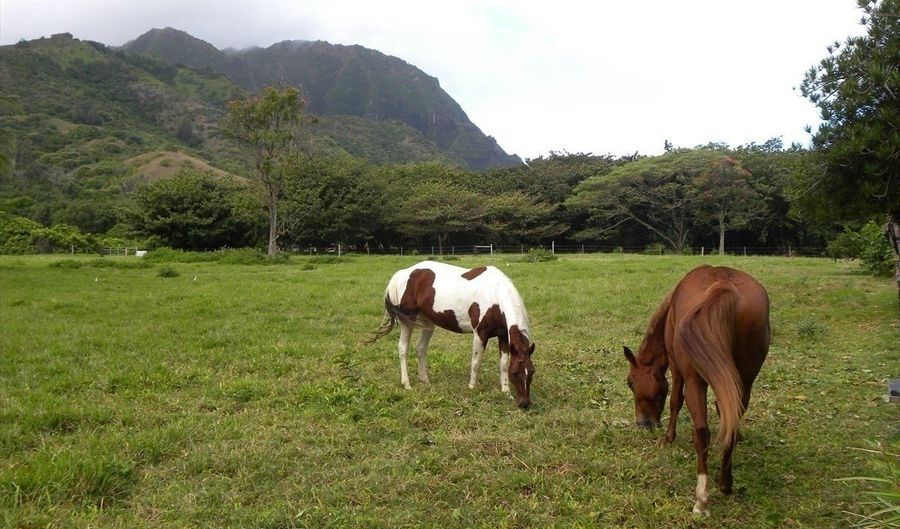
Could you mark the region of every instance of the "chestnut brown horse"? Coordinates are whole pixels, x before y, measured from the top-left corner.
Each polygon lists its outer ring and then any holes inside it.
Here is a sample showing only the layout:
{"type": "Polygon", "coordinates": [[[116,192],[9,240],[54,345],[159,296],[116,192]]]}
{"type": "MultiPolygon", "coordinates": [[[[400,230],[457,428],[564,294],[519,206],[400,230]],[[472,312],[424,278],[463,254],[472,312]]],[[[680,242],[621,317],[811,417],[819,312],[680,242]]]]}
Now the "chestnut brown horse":
{"type": "Polygon", "coordinates": [[[688,273],[664,299],[652,317],[636,357],[626,346],[624,353],[631,365],[627,383],[634,394],[636,422],[641,426],[658,426],[668,391],[665,370],[671,368],[672,392],[666,442],[670,443],[675,439],[678,414],[685,399],[693,422],[693,441],[697,455],[697,476],[695,513],[708,515],[707,456],[710,438],[707,420],[707,387],[712,386],[720,419],[717,440],[722,449],[723,457],[719,488],[725,495],[732,492],[732,453],[738,438],[740,420],[749,403],[752,385],[767,355],[770,342],[769,301],[765,288],[747,273],[727,267],[700,266],[688,273]]]}

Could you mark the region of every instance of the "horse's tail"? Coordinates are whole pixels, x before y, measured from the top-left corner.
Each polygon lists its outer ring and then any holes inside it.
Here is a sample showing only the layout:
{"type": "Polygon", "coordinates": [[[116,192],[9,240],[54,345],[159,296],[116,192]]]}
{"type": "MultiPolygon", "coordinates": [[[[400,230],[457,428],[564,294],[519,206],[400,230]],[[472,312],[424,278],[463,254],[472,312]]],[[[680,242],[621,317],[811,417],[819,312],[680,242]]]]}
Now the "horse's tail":
{"type": "Polygon", "coordinates": [[[388,291],[386,289],[384,296],[384,303],[385,309],[383,322],[378,328],[370,332],[370,337],[362,342],[369,346],[379,339],[390,334],[400,318],[399,308],[391,303],[388,291]]]}
{"type": "Polygon", "coordinates": [[[733,358],[735,317],[738,294],[734,286],[726,282],[718,281],[707,289],[702,300],[679,322],[675,338],[686,353],[694,368],[712,387],[716,400],[720,419],[716,442],[722,447],[732,443],[736,440],[743,411],[742,397],[743,385],[733,358]]]}

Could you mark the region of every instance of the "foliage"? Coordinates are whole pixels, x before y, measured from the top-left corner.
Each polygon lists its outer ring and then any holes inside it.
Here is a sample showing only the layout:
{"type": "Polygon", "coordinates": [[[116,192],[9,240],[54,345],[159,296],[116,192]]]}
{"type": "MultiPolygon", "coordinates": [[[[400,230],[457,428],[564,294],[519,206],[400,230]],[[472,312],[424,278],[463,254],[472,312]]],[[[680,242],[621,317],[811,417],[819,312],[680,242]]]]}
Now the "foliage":
{"type": "Polygon", "coordinates": [[[381,181],[370,177],[365,163],[347,156],[322,156],[299,160],[293,170],[298,176],[286,184],[283,213],[287,227],[285,239],[301,246],[325,245],[338,243],[364,245],[379,239],[384,240],[387,229],[387,191],[381,181]]]}
{"type": "Polygon", "coordinates": [[[254,153],[255,172],[252,177],[260,184],[268,214],[269,227],[268,252],[270,256],[278,253],[277,239],[284,231],[279,226],[279,206],[290,174],[289,166],[298,154],[297,148],[304,117],[305,100],[301,99],[299,90],[295,88],[276,89],[268,86],[259,97],[235,100],[228,103],[228,115],[222,126],[223,132],[229,137],[249,147],[254,153]]]}
{"type": "Polygon", "coordinates": [[[570,207],[579,208],[590,212],[595,221],[610,228],[627,221],[636,222],[665,241],[678,252],[685,246],[690,232],[694,227],[693,219],[702,208],[696,180],[711,170],[725,155],[717,151],[707,149],[681,150],[671,150],[660,156],[642,159],[619,167],[606,174],[591,177],[579,184],[567,203],[570,207]]]}
{"type": "Polygon", "coordinates": [[[867,34],[848,38],[844,44],[836,43],[828,47],[828,56],[808,71],[801,85],[802,94],[819,107],[823,122],[813,136],[813,143],[819,154],[809,168],[801,185],[803,204],[806,209],[822,217],[832,219],[838,216],[845,220],[863,218],[879,213],[892,215],[900,220],[900,134],[896,128],[900,118],[900,44],[900,0],[857,0],[864,13],[862,22],[867,34]]]}
{"type": "Polygon", "coordinates": [[[527,254],[521,259],[525,262],[538,263],[553,261],[558,259],[557,255],[549,250],[542,248],[530,248],[527,254]]]}
{"type": "Polygon", "coordinates": [[[57,224],[50,227],[46,227],[27,218],[0,211],[0,253],[7,254],[48,253],[63,251],[95,252],[99,250],[99,244],[93,236],[85,234],[75,227],[65,224],[57,224]]]}
{"type": "Polygon", "coordinates": [[[247,242],[246,236],[253,226],[238,211],[238,196],[244,192],[233,183],[208,174],[196,171],[183,171],[171,178],[157,180],[142,187],[136,192],[132,223],[139,233],[157,237],[166,245],[179,249],[212,249],[227,246],[241,246],[247,242]]]}
{"type": "Polygon", "coordinates": [[[487,227],[493,239],[502,243],[510,243],[517,244],[529,241],[546,241],[562,234],[567,228],[564,224],[554,221],[553,216],[556,208],[549,204],[539,202],[519,191],[500,193],[488,200],[486,217],[487,227]]]}
{"type": "Polygon", "coordinates": [[[699,175],[694,183],[699,200],[699,207],[696,213],[698,219],[702,222],[710,222],[719,230],[719,254],[725,254],[725,235],[727,230],[747,226],[753,219],[765,215],[765,204],[760,193],[753,188],[751,173],[742,167],[737,160],[729,156],[713,161],[707,170],[699,175]]]}
{"type": "Polygon", "coordinates": [[[157,275],[158,277],[167,278],[171,278],[180,276],[180,274],[173,266],[169,265],[164,265],[158,268],[157,275]]]}
{"type": "Polygon", "coordinates": [[[894,253],[884,232],[884,224],[869,220],[860,230],[853,230],[848,227],[827,245],[826,253],[833,258],[845,258],[860,259],[860,268],[863,272],[878,276],[890,276],[894,268],[894,253]]]}
{"type": "Polygon", "coordinates": [[[487,210],[487,197],[454,184],[440,181],[424,182],[418,186],[397,214],[398,228],[400,232],[408,237],[436,240],[441,254],[451,236],[477,233],[484,229],[487,210]]]}
{"type": "Polygon", "coordinates": [[[853,518],[852,527],[869,528],[891,528],[900,526],[900,454],[888,452],[883,446],[877,450],[859,449],[879,457],[870,461],[870,474],[866,476],[857,476],[837,479],[838,481],[849,482],[865,483],[870,485],[870,489],[861,493],[872,500],[862,503],[866,506],[868,513],[861,513],[855,512],[849,513],[853,518]]]}

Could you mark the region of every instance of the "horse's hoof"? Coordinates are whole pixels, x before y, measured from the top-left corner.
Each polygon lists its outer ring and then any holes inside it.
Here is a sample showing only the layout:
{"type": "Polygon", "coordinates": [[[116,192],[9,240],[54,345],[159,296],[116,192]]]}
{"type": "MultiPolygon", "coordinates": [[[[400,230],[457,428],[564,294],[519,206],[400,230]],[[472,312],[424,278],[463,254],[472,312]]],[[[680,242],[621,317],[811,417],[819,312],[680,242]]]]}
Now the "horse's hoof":
{"type": "Polygon", "coordinates": [[[475,389],[475,385],[471,383],[468,386],[468,387],[470,390],[474,390],[475,389]]]}
{"type": "Polygon", "coordinates": [[[404,384],[403,385],[404,389],[408,390],[412,390],[412,388],[410,384],[408,383],[404,384]]]}
{"type": "Polygon", "coordinates": [[[731,484],[726,485],[722,483],[718,483],[718,487],[721,493],[725,495],[730,495],[733,493],[733,489],[731,484]]]}
{"type": "Polygon", "coordinates": [[[428,378],[427,377],[425,378],[420,378],[418,379],[420,383],[425,384],[430,384],[430,382],[428,378]]]}
{"type": "Polygon", "coordinates": [[[693,508],[693,514],[704,517],[710,517],[710,512],[708,508],[705,504],[700,504],[700,502],[696,502],[693,508]]]}

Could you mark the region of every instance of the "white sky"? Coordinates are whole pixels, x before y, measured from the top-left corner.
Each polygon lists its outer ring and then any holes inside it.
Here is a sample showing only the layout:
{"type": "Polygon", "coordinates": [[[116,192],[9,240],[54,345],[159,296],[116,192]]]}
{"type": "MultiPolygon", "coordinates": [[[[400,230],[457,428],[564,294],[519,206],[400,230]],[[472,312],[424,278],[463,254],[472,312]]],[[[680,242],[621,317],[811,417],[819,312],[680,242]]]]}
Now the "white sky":
{"type": "Polygon", "coordinates": [[[198,0],[0,0],[0,45],[67,31],[76,37],[118,46],[154,27],[172,26],[219,47],[265,46],[287,39],[324,40],[338,44],[359,44],[401,58],[439,79],[441,84],[484,132],[495,137],[505,150],[529,159],[552,151],[660,154],[665,139],[682,148],[714,141],[737,145],[781,135],[785,143],[809,143],[803,127],[819,123],[817,109],[796,91],[806,70],[826,56],[826,45],[863,32],[855,0],[713,0],[573,1],[459,0],[440,2],[425,0],[198,0]]]}

